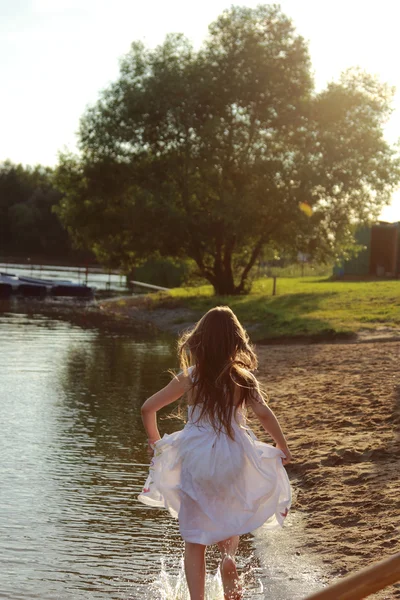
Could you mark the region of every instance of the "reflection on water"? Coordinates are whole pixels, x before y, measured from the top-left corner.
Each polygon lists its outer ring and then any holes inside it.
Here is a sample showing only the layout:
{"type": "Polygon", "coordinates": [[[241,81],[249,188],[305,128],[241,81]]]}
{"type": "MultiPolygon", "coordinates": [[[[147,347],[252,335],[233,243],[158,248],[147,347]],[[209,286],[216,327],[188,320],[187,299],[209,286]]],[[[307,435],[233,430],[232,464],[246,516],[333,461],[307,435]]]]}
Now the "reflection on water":
{"type": "MultiPolygon", "coordinates": [[[[37,315],[27,315],[16,312],[0,312],[0,417],[1,427],[0,450],[0,596],[12,599],[116,598],[151,598],[155,600],[186,598],[181,561],[183,546],[176,523],[166,512],[147,508],[135,499],[146,477],[148,462],[139,408],[144,399],[169,380],[168,369],[176,366],[173,344],[163,339],[126,336],[83,329],[72,324],[37,315]]],[[[244,569],[249,598],[262,598],[257,567],[254,563],[251,538],[244,538],[238,564],[244,569]]],[[[220,579],[212,575],[208,579],[208,598],[221,598],[220,579]]],[[[161,423],[161,428],[170,431],[183,425],[170,419],[161,423]]],[[[216,573],[217,557],[212,549],[209,553],[210,573],[216,573]]]]}

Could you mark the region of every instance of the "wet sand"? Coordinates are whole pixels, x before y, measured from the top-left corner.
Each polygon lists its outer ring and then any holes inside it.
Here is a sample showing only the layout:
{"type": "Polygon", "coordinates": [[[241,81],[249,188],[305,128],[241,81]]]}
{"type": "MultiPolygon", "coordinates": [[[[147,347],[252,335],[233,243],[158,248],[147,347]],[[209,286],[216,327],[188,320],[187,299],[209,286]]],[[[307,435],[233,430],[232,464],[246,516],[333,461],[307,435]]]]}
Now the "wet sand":
{"type": "MultiPolygon", "coordinates": [[[[399,551],[400,509],[400,342],[374,343],[270,346],[257,346],[260,362],[259,375],[270,394],[270,406],[276,413],[287,436],[295,461],[287,468],[295,490],[293,513],[300,513],[304,521],[304,528],[294,535],[293,542],[298,551],[319,556],[325,572],[330,580],[358,570],[399,551]]],[[[378,593],[370,597],[388,600],[400,597],[400,585],[378,593]]]]}

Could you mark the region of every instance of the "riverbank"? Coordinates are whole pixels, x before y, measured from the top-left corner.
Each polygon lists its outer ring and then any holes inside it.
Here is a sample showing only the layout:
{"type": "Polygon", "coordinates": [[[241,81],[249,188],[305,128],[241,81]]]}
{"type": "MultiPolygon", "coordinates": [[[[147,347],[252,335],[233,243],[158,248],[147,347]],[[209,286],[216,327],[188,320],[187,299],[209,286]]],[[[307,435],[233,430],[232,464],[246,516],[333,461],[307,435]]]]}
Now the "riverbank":
{"type": "Polygon", "coordinates": [[[352,281],[336,281],[314,277],[294,278],[282,277],[277,280],[277,296],[272,296],[273,283],[270,277],[255,281],[250,295],[220,297],[214,296],[211,285],[194,288],[177,288],[164,292],[138,297],[122,297],[100,303],[103,310],[120,316],[124,315],[141,322],[148,320],[160,329],[175,334],[197,321],[200,316],[215,305],[227,304],[234,310],[254,341],[260,343],[331,341],[376,338],[400,337],[400,280],[352,281]]]}

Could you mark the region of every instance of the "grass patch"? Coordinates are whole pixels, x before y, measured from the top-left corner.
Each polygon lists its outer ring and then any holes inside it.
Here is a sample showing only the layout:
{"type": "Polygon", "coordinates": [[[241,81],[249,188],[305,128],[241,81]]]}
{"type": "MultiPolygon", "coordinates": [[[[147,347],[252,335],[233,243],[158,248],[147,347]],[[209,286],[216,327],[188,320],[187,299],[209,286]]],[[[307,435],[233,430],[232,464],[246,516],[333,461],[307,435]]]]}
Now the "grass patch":
{"type": "Polygon", "coordinates": [[[198,318],[210,308],[222,304],[230,306],[250,331],[252,339],[257,340],[285,337],[308,336],[317,336],[330,337],[353,334],[361,329],[383,327],[400,328],[400,281],[332,281],[327,278],[313,277],[285,278],[277,278],[277,295],[272,297],[272,278],[262,278],[255,281],[251,293],[246,296],[214,296],[212,287],[207,285],[195,288],[176,288],[167,293],[161,292],[147,297],[146,303],[148,309],[159,307],[168,308],[190,308],[198,318]]]}

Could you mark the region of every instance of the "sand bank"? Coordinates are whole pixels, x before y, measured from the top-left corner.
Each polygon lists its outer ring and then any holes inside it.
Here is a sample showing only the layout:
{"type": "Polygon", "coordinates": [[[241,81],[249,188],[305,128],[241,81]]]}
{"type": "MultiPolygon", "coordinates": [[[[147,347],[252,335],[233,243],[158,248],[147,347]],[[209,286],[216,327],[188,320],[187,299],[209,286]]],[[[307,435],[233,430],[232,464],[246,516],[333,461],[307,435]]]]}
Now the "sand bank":
{"type": "MultiPolygon", "coordinates": [[[[318,554],[325,565],[326,572],[333,578],[352,572],[399,551],[400,511],[400,342],[358,344],[259,346],[260,377],[270,392],[270,405],[278,416],[287,435],[295,460],[288,468],[297,493],[293,511],[301,511],[305,518],[304,538],[293,540],[297,547],[318,554]]],[[[372,597],[385,599],[400,598],[400,585],[372,597]]]]}

